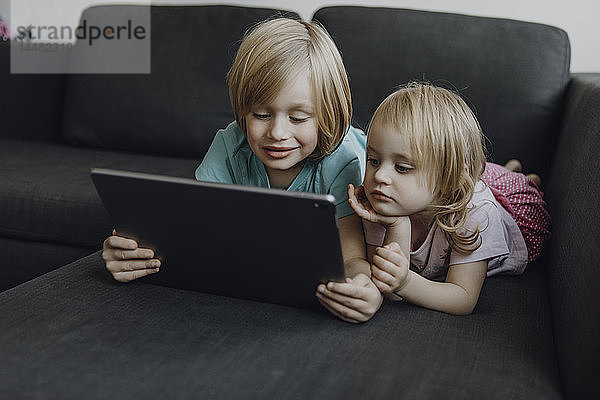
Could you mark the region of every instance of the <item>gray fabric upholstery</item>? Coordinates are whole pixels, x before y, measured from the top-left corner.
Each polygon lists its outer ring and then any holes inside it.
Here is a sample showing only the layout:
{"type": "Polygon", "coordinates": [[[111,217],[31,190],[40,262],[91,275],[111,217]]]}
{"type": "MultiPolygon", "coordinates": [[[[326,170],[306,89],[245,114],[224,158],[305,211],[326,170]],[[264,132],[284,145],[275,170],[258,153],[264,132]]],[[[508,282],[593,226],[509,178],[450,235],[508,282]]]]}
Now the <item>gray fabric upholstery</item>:
{"type": "MultiPolygon", "coordinates": [[[[4,237],[0,237],[0,255],[2,255],[2,260],[0,263],[0,292],[4,291],[21,283],[37,277],[91,253],[93,251],[88,248],[74,246],[58,243],[37,242],[37,241],[13,239],[4,237]]],[[[100,244],[94,246],[95,250],[100,244]]]]}
{"type": "Polygon", "coordinates": [[[1,294],[0,347],[4,367],[0,369],[0,398],[100,398],[123,399],[136,398],[303,399],[308,398],[433,399],[560,399],[560,389],[555,362],[548,302],[542,270],[534,266],[524,276],[487,279],[475,313],[466,317],[456,317],[400,303],[386,303],[373,320],[363,325],[348,324],[322,311],[307,310],[174,289],[141,283],[119,284],[105,270],[97,253],[1,294]]]}
{"type": "Polygon", "coordinates": [[[600,386],[597,380],[597,373],[600,369],[600,299],[597,288],[600,277],[600,210],[598,203],[600,192],[600,74],[575,76],[569,87],[565,122],[555,158],[551,179],[548,183],[547,197],[554,225],[553,236],[547,247],[547,263],[554,330],[560,369],[568,398],[579,399],[600,398],[600,386]]]}
{"type": "MultiPolygon", "coordinates": [[[[327,7],[315,14],[338,42],[349,72],[355,108],[354,123],[364,128],[373,109],[394,86],[416,78],[457,87],[476,112],[490,141],[491,159],[500,163],[511,157],[521,158],[526,169],[541,173],[554,222],[553,237],[545,258],[529,266],[524,276],[487,278],[475,314],[465,317],[451,316],[401,303],[386,303],[372,321],[363,325],[346,324],[323,311],[317,312],[149,285],[142,282],[119,284],[105,271],[98,253],[0,293],[0,398],[382,398],[517,399],[600,398],[594,374],[600,369],[600,305],[595,289],[599,277],[598,142],[600,135],[600,74],[577,75],[568,87],[569,39],[561,29],[518,21],[409,10],[360,7],[327,7]]],[[[9,97],[0,110],[0,291],[98,249],[112,226],[89,179],[89,167],[104,167],[190,177],[217,129],[232,120],[224,78],[243,31],[254,22],[276,13],[272,10],[224,6],[152,7],[152,75],[77,75],[10,75],[7,44],[0,42],[0,89],[9,97]],[[138,153],[164,154],[190,158],[142,155],[138,153]]]]}
{"type": "Polygon", "coordinates": [[[100,248],[104,239],[110,234],[113,225],[98,196],[90,178],[90,168],[95,167],[119,169],[193,178],[193,173],[200,160],[149,156],[72,147],[57,143],[27,142],[0,138],[0,162],[3,170],[0,185],[0,239],[0,254],[4,255],[0,269],[0,291],[13,286],[67,263],[100,248]]]}
{"type": "MultiPolygon", "coordinates": [[[[181,7],[151,7],[151,75],[70,75],[67,80],[64,135],[66,141],[71,144],[146,153],[202,158],[215,133],[233,120],[226,81],[226,77],[244,32],[257,22],[283,13],[278,10],[227,6],[181,7]]],[[[95,12],[101,13],[104,6],[87,8],[83,17],[93,21],[95,12]]],[[[286,14],[293,17],[298,14],[286,14]]]]}
{"type": "Polygon", "coordinates": [[[0,41],[0,90],[1,94],[0,119],[0,137],[41,141],[57,141],[61,139],[62,117],[64,102],[65,76],[48,74],[10,74],[10,42],[0,41]]]}
{"type": "Polygon", "coordinates": [[[154,157],[136,154],[111,152],[91,149],[85,149],[50,143],[24,143],[20,141],[0,139],[0,157],[2,161],[2,173],[5,178],[0,181],[0,235],[13,238],[60,243],[97,249],[112,229],[112,223],[91,181],[89,170],[93,167],[119,169],[193,178],[195,169],[200,160],[178,158],[154,157]]]}
{"type": "MultiPolygon", "coordinates": [[[[52,263],[34,270],[41,272],[73,260],[72,255],[99,248],[112,226],[89,178],[90,167],[102,167],[138,171],[193,178],[193,173],[217,130],[227,125],[233,119],[228,99],[225,76],[244,31],[258,21],[276,15],[298,15],[270,9],[222,6],[178,7],[151,7],[152,27],[152,74],[145,75],[10,75],[9,43],[0,42],[0,86],[8,101],[0,108],[0,216],[0,237],[29,241],[31,254],[23,259],[13,255],[6,260],[2,273],[7,279],[1,283],[4,288],[31,278],[29,261],[43,259],[54,243],[52,263]],[[172,154],[180,158],[143,156],[139,153],[172,154]],[[63,135],[67,142],[82,145],[77,147],[64,144],[63,135]],[[20,280],[15,280],[20,271],[24,272],[20,280]],[[124,148],[130,153],[116,153],[124,148]],[[56,145],[41,142],[56,141],[56,145]],[[192,154],[196,158],[181,158],[192,154]]],[[[106,6],[88,8],[83,17],[92,20],[94,12],[106,6]]]]}
{"type": "Polygon", "coordinates": [[[569,76],[570,53],[568,36],[560,29],[548,26],[520,21],[401,9],[358,7],[329,7],[318,10],[313,17],[326,27],[340,49],[350,77],[355,112],[354,119],[357,125],[365,127],[377,105],[398,85],[414,80],[425,80],[458,89],[474,110],[489,140],[488,145],[491,160],[502,164],[511,158],[523,159],[524,167],[545,177],[549,166],[555,141],[558,135],[564,92],[569,76]]]}

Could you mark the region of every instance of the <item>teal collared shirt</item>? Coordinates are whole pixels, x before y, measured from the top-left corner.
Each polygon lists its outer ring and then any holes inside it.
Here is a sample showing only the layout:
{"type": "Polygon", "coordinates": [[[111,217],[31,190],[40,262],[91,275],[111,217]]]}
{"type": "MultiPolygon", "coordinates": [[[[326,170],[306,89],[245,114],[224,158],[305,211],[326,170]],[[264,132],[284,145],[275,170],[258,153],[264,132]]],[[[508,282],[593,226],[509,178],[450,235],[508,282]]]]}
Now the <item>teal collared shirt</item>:
{"type": "MultiPolygon", "coordinates": [[[[360,186],[364,174],[366,137],[362,131],[354,127],[350,127],[339,147],[331,154],[317,162],[307,159],[302,169],[290,185],[288,191],[299,191],[333,195],[336,200],[336,211],[338,219],[354,213],[348,202],[347,189],[349,183],[360,186]]],[[[218,131],[207,153],[195,172],[196,179],[200,181],[218,182],[270,188],[270,183],[263,163],[252,151],[243,133],[236,122],[232,122],[224,129],[218,131]]]]}

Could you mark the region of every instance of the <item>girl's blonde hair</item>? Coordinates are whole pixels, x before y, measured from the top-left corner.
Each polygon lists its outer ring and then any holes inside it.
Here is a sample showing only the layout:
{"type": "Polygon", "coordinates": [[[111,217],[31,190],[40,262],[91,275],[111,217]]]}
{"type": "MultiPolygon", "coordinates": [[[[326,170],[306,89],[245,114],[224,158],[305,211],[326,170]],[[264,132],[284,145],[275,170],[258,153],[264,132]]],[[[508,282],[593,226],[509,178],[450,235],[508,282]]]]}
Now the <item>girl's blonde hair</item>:
{"type": "Polygon", "coordinates": [[[313,95],[314,112],[318,122],[318,137],[317,146],[311,158],[320,159],[334,151],[341,142],[350,124],[352,114],[351,95],[346,71],[339,52],[333,41],[324,28],[317,23],[284,18],[276,18],[259,23],[245,35],[228,75],[229,94],[235,118],[242,131],[246,133],[245,115],[257,104],[267,104],[274,100],[286,83],[303,73],[308,72],[313,95]]]}
{"type": "Polygon", "coordinates": [[[434,196],[434,220],[438,227],[442,229],[453,249],[463,254],[468,254],[480,246],[479,226],[473,231],[465,227],[468,204],[472,198],[475,185],[480,179],[486,164],[484,137],[480,126],[471,109],[458,94],[446,89],[425,83],[412,82],[388,96],[379,106],[372,117],[370,127],[375,123],[388,125],[401,134],[408,137],[415,167],[424,171],[428,181],[424,183],[431,189],[434,196]]]}

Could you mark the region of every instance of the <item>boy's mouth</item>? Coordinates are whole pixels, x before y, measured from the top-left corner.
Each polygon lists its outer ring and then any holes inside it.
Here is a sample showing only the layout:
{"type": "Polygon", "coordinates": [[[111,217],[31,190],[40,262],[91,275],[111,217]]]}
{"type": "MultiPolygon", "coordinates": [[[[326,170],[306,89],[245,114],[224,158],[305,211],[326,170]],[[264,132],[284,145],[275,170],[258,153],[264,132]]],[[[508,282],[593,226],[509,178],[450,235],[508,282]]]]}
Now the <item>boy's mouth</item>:
{"type": "Polygon", "coordinates": [[[273,146],[266,146],[264,147],[263,148],[264,152],[270,157],[276,159],[280,159],[284,158],[288,156],[298,148],[296,147],[273,146]]]}

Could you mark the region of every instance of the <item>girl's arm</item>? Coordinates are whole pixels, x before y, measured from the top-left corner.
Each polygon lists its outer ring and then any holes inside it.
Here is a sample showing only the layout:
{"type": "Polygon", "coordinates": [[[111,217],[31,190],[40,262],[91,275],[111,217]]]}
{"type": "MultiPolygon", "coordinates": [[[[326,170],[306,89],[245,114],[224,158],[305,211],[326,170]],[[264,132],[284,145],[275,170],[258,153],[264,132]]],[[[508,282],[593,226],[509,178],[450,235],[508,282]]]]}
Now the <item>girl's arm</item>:
{"type": "MultiPolygon", "coordinates": [[[[399,244],[400,248],[409,260],[411,248],[411,223],[409,217],[400,217],[395,224],[386,227],[386,232],[384,237],[382,246],[388,245],[394,242],[399,244]]],[[[367,244],[367,259],[370,263],[376,253],[377,245],[367,244]]]]}
{"type": "Polygon", "coordinates": [[[448,272],[445,282],[435,282],[421,276],[413,271],[409,270],[404,283],[395,293],[414,304],[431,309],[457,315],[467,315],[471,313],[477,303],[487,270],[487,260],[470,263],[451,265],[448,272]]]}

